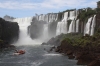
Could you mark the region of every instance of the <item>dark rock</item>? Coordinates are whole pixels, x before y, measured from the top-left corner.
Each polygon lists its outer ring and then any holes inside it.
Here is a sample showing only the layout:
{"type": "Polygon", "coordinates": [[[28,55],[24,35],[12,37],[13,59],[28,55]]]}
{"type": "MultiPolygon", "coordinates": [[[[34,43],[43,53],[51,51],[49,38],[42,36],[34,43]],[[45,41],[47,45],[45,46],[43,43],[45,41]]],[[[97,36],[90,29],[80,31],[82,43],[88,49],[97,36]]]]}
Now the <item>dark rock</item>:
{"type": "Polygon", "coordinates": [[[34,39],[35,39],[42,36],[43,34],[43,30],[45,22],[43,21],[39,21],[34,17],[32,20],[31,24],[28,28],[28,32],[31,38],[34,39]]]}
{"type": "Polygon", "coordinates": [[[67,55],[68,57],[68,59],[74,59],[76,57],[72,55],[67,55]]]}
{"type": "Polygon", "coordinates": [[[69,50],[68,52],[67,50],[67,55],[72,55],[73,53],[73,51],[69,50]]]}
{"type": "Polygon", "coordinates": [[[88,53],[84,51],[85,52],[82,52],[78,58],[78,60],[77,64],[80,65],[86,65],[90,63],[91,62],[96,59],[96,57],[94,53],[88,53]]]}
{"type": "Polygon", "coordinates": [[[47,43],[47,44],[52,45],[59,46],[61,43],[62,36],[65,34],[62,34],[57,36],[54,38],[53,36],[47,43]]]}
{"type": "Polygon", "coordinates": [[[56,47],[54,46],[52,47],[51,47],[50,51],[52,51],[56,49],[56,47]]]}
{"type": "Polygon", "coordinates": [[[17,22],[15,22],[5,21],[4,19],[0,18],[0,39],[6,42],[8,43],[6,44],[9,44],[18,40],[19,34],[19,27],[17,22]]]}
{"type": "Polygon", "coordinates": [[[86,66],[100,66],[100,60],[95,60],[93,61],[86,66]]]}

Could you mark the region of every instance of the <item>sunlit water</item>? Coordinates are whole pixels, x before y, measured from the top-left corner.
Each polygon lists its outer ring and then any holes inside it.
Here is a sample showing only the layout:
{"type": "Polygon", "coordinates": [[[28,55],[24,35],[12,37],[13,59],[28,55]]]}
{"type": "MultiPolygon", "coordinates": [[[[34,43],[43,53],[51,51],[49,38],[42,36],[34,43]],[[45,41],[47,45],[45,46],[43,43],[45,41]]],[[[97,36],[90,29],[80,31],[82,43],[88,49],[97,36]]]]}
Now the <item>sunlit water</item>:
{"type": "Polygon", "coordinates": [[[1,52],[0,55],[0,66],[77,66],[76,63],[78,61],[74,60],[69,60],[67,56],[64,56],[60,54],[52,52],[48,52],[49,50],[49,46],[43,46],[39,45],[35,46],[29,45],[31,46],[16,46],[17,49],[22,49],[26,51],[26,53],[22,55],[16,56],[12,55],[14,51],[15,50],[6,50],[5,52],[1,52]],[[46,48],[46,50],[43,49],[46,48]]]}

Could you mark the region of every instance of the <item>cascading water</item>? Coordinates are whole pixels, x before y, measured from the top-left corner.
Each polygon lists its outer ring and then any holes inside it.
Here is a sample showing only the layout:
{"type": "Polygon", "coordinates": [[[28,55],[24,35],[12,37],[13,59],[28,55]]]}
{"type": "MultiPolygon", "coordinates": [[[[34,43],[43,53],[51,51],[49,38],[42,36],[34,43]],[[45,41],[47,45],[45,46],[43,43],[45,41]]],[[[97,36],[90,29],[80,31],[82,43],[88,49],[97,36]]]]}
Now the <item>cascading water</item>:
{"type": "Polygon", "coordinates": [[[32,18],[34,17],[28,17],[24,18],[17,18],[13,20],[13,22],[17,22],[19,26],[20,32],[19,38],[17,42],[16,41],[16,45],[27,45],[32,44],[32,45],[36,44],[40,44],[42,43],[38,40],[32,40],[28,34],[27,33],[27,28],[30,24],[32,22],[32,18]]]}
{"type": "MultiPolygon", "coordinates": [[[[66,34],[67,33],[75,32],[75,19],[78,17],[76,16],[75,16],[75,12],[77,11],[70,11],[69,18],[68,16],[68,12],[66,12],[64,13],[64,17],[62,21],[60,22],[58,22],[57,26],[56,35],[60,35],[62,33],[66,34]],[[67,22],[68,24],[67,20],[72,20],[72,21],[69,26],[69,30],[67,30],[68,27],[67,22]]],[[[77,32],[78,30],[78,28],[76,28],[77,32]]],[[[76,25],[78,25],[78,21],[77,24],[76,25]]],[[[76,14],[77,16],[77,12],[76,14]]]]}
{"type": "Polygon", "coordinates": [[[42,38],[43,41],[48,41],[49,36],[48,35],[48,24],[44,24],[43,37],[42,35],[43,40],[42,38]]]}
{"type": "MultiPolygon", "coordinates": [[[[54,23],[57,19],[58,15],[53,13],[48,13],[50,14],[42,15],[44,14],[37,16],[39,17],[38,21],[42,22],[43,21],[44,21],[44,24],[43,29],[44,27],[43,31],[43,35],[39,37],[42,38],[40,39],[44,41],[42,42],[44,42],[48,41],[51,37],[48,32],[49,32],[48,28],[49,30],[49,26],[53,21],[54,23]],[[41,21],[41,20],[42,20],[42,21],[41,21]]],[[[52,26],[52,25],[51,24],[51,26],[52,26]]]]}
{"type": "Polygon", "coordinates": [[[84,36],[86,34],[90,34],[90,28],[91,24],[90,26],[92,18],[91,16],[88,20],[88,22],[86,24],[84,32],[84,36]]]}
{"type": "Polygon", "coordinates": [[[65,12],[64,15],[64,17],[62,21],[60,22],[58,22],[57,26],[56,35],[60,35],[62,33],[66,34],[67,32],[67,24],[68,12],[65,12]]]}
{"type": "Polygon", "coordinates": [[[74,20],[76,16],[75,15],[75,11],[70,11],[70,15],[68,19],[74,20]]]}
{"type": "Polygon", "coordinates": [[[75,32],[75,20],[77,15],[77,13],[75,17],[75,11],[70,11],[70,15],[68,19],[72,20],[69,26],[69,28],[68,33],[75,32]]]}
{"type": "Polygon", "coordinates": [[[94,34],[94,30],[96,23],[95,22],[96,18],[95,20],[96,15],[94,15],[91,27],[91,31],[90,35],[92,36],[94,34]]]}
{"type": "Polygon", "coordinates": [[[76,22],[76,34],[79,30],[79,18],[76,22]]]}
{"type": "Polygon", "coordinates": [[[70,24],[68,33],[76,32],[75,31],[75,20],[72,20],[71,24],[70,24]]]}
{"type": "Polygon", "coordinates": [[[61,22],[58,22],[57,26],[56,35],[60,35],[61,33],[61,22]]]}
{"type": "Polygon", "coordinates": [[[44,21],[47,22],[48,22],[48,15],[44,15],[44,21]]]}

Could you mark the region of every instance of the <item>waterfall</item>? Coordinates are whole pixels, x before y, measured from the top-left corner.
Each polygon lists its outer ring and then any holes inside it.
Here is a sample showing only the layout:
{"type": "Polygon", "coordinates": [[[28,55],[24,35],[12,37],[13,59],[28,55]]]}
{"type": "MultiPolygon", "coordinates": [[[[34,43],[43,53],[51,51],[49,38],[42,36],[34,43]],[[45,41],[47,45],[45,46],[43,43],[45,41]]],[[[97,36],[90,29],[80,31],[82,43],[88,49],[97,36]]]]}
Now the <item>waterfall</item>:
{"type": "MultiPolygon", "coordinates": [[[[51,37],[48,32],[49,32],[48,28],[49,30],[49,25],[57,20],[58,15],[54,13],[48,13],[50,14],[42,15],[44,14],[38,15],[39,19],[37,19],[41,22],[42,19],[45,23],[44,24],[43,30],[43,34],[44,35],[40,36],[41,40],[43,40],[45,43],[48,39],[52,38],[51,37]]],[[[36,18],[37,18],[37,17],[36,16],[36,18]]]]}
{"type": "Polygon", "coordinates": [[[88,22],[86,24],[84,32],[84,36],[86,34],[90,34],[90,28],[91,24],[90,26],[92,18],[91,16],[88,20],[88,22]]]}
{"type": "Polygon", "coordinates": [[[92,22],[90,35],[92,36],[94,33],[95,25],[97,24],[95,22],[96,18],[95,20],[96,15],[94,15],[92,22]]]}
{"type": "Polygon", "coordinates": [[[60,35],[62,33],[66,34],[67,32],[67,22],[58,22],[57,26],[56,35],[60,35]]]}
{"type": "Polygon", "coordinates": [[[45,15],[45,17],[44,21],[48,22],[48,15],[49,14],[45,15]]]}
{"type": "Polygon", "coordinates": [[[68,33],[76,32],[75,31],[75,20],[72,20],[71,24],[70,24],[68,33]]]}
{"type": "Polygon", "coordinates": [[[48,24],[44,24],[44,27],[42,39],[44,41],[48,41],[49,38],[48,33],[48,24]]]}
{"type": "MultiPolygon", "coordinates": [[[[58,35],[62,33],[66,34],[67,33],[75,32],[75,20],[74,19],[78,16],[75,16],[75,11],[70,11],[70,16],[68,18],[68,12],[66,12],[64,13],[64,17],[62,21],[60,22],[58,22],[57,27],[56,35],[58,35]],[[70,20],[71,18],[72,21],[69,27],[69,32],[67,29],[67,25],[68,27],[67,22],[67,20],[70,20]]],[[[78,26],[78,20],[76,25],[78,26]]],[[[78,32],[78,28],[76,28],[77,30],[78,32]]]]}
{"type": "Polygon", "coordinates": [[[79,30],[79,20],[80,19],[76,20],[76,34],[79,30]]]}
{"type": "Polygon", "coordinates": [[[49,15],[49,22],[57,21],[56,20],[56,16],[57,18],[56,14],[52,13],[50,14],[49,15]]]}
{"type": "Polygon", "coordinates": [[[52,22],[52,14],[50,14],[49,17],[49,22],[52,22]]]}
{"type": "Polygon", "coordinates": [[[55,21],[59,20],[58,19],[58,13],[55,18],[55,21]]]}
{"type": "Polygon", "coordinates": [[[66,34],[67,32],[67,24],[68,12],[65,12],[64,15],[64,17],[62,21],[60,22],[58,22],[56,31],[56,35],[60,35],[62,33],[66,34]]]}
{"type": "Polygon", "coordinates": [[[20,26],[24,26],[22,27],[26,26],[29,26],[30,24],[31,21],[32,23],[32,17],[26,17],[24,18],[17,18],[13,20],[13,21],[18,23],[19,25],[20,26]]]}
{"type": "Polygon", "coordinates": [[[70,15],[68,19],[75,20],[73,19],[77,16],[75,16],[75,11],[70,11],[70,15]]]}
{"type": "Polygon", "coordinates": [[[75,11],[70,11],[70,15],[68,19],[72,20],[69,26],[68,34],[69,33],[75,32],[75,20],[77,15],[77,13],[75,17],[75,11]]]}
{"type": "Polygon", "coordinates": [[[36,44],[40,44],[42,43],[38,40],[32,40],[28,34],[27,33],[27,28],[30,24],[32,22],[32,18],[34,17],[26,17],[24,18],[17,18],[13,20],[13,22],[17,22],[19,26],[20,32],[19,38],[16,44],[17,45],[27,45],[32,44],[32,45],[36,44]]]}
{"type": "Polygon", "coordinates": [[[60,35],[61,33],[61,22],[58,22],[57,26],[56,35],[60,35]]]}

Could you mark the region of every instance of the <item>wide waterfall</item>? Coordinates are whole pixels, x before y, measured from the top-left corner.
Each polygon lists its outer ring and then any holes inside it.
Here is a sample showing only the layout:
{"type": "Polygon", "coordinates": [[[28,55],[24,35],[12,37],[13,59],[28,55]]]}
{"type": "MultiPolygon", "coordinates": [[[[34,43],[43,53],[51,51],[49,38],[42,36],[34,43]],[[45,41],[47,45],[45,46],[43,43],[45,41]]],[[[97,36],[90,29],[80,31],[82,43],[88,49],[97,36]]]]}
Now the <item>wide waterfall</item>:
{"type": "Polygon", "coordinates": [[[56,35],[60,35],[62,33],[66,34],[67,32],[67,24],[68,12],[65,12],[64,15],[64,17],[62,21],[60,22],[58,22],[57,26],[56,35]]]}
{"type": "Polygon", "coordinates": [[[13,20],[13,22],[17,22],[19,26],[20,30],[20,33],[18,41],[17,40],[16,45],[27,45],[31,44],[32,45],[37,44],[41,44],[43,42],[40,42],[40,41],[36,39],[37,40],[32,40],[28,34],[27,33],[27,28],[30,24],[32,22],[32,18],[34,17],[26,17],[24,18],[17,18],[13,20]]]}
{"type": "MultiPolygon", "coordinates": [[[[60,22],[58,22],[57,26],[56,35],[60,35],[62,33],[67,34],[68,33],[75,32],[75,20],[74,19],[78,16],[75,16],[75,11],[70,11],[69,14],[69,18],[68,16],[68,12],[66,12],[64,13],[64,17],[62,21],[60,22]],[[68,28],[68,24],[67,20],[72,20],[69,26],[69,31],[68,28]]],[[[78,24],[78,23],[77,22],[77,24],[78,24]]],[[[77,30],[78,30],[78,29],[77,28],[77,30]]]]}
{"type": "MultiPolygon", "coordinates": [[[[32,44],[41,44],[41,43],[49,40],[50,38],[55,36],[54,33],[54,31],[56,35],[60,35],[61,33],[65,34],[70,33],[78,33],[79,31],[79,19],[77,19],[78,11],[71,11],[69,12],[65,12],[62,20],[58,22],[57,23],[58,18],[58,14],[52,13],[51,13],[44,15],[45,14],[37,15],[35,16],[39,22],[44,22],[43,25],[44,25],[43,28],[43,34],[41,31],[40,35],[41,34],[40,38],[32,40],[28,34],[27,35],[27,31],[28,33],[27,28],[30,24],[31,26],[31,24],[33,17],[19,18],[14,19],[13,21],[18,23],[20,28],[20,34],[19,39],[17,43],[18,44],[27,44],[25,45],[32,44]],[[71,20],[70,24],[69,22],[68,24],[68,20],[71,20]],[[57,27],[54,27],[55,26],[57,27]]],[[[87,22],[84,28],[84,35],[87,34],[92,35],[94,34],[95,20],[95,16],[97,15],[94,15],[94,17],[90,17],[87,22]]]]}
{"type": "MultiPolygon", "coordinates": [[[[48,32],[53,32],[48,30],[50,29],[49,26],[50,24],[54,22],[56,22],[58,15],[59,14],[50,13],[45,15],[44,14],[38,15],[36,15],[37,20],[41,22],[44,21],[45,22],[43,28],[44,28],[43,31],[43,35],[39,38],[43,38],[41,40],[45,41],[44,42],[49,40],[52,36],[48,34],[51,34],[48,32]]],[[[51,24],[51,26],[52,26],[52,25],[51,24]]]]}

